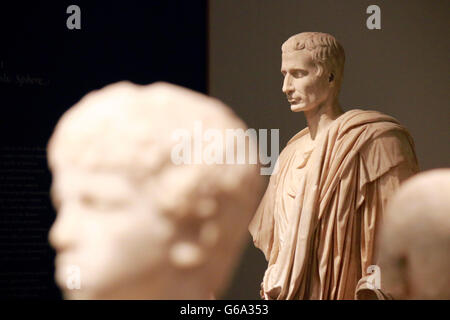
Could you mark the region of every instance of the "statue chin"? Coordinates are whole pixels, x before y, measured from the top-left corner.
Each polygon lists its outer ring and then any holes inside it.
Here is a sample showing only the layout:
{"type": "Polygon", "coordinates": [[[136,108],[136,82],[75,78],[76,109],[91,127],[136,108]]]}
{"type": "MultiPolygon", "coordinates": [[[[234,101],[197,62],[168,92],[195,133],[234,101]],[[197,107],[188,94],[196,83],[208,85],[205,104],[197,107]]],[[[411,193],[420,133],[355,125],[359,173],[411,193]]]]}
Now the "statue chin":
{"type": "Polygon", "coordinates": [[[291,104],[290,108],[292,112],[303,112],[311,110],[315,108],[315,106],[314,105],[310,105],[306,104],[302,101],[295,104],[291,104]]]}
{"type": "Polygon", "coordinates": [[[299,104],[291,104],[291,106],[290,107],[292,112],[300,112],[305,111],[301,103],[297,103],[299,104]]]}

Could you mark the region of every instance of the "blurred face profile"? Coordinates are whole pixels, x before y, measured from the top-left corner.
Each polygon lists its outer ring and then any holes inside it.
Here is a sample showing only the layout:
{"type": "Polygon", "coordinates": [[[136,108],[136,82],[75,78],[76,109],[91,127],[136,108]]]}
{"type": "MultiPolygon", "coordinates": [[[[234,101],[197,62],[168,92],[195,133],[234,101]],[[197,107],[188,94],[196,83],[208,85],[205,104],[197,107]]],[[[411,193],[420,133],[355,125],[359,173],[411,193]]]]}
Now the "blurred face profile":
{"type": "MultiPolygon", "coordinates": [[[[172,155],[175,148],[174,133],[181,130],[189,139],[197,121],[205,123],[205,127],[216,128],[221,131],[230,128],[245,128],[245,124],[226,106],[216,100],[184,88],[165,83],[154,83],[144,87],[123,81],[89,93],[63,115],[56,126],[47,148],[49,167],[53,176],[51,198],[57,212],[55,221],[49,233],[49,242],[56,250],[55,279],[66,299],[201,299],[222,288],[245,233],[250,213],[256,205],[256,194],[252,197],[244,196],[242,190],[259,187],[258,166],[192,165],[176,165],[172,155]],[[230,221],[241,228],[233,227],[231,236],[227,232],[230,221]]],[[[216,144],[220,150],[226,150],[222,140],[216,144]]]]}
{"type": "Polygon", "coordinates": [[[124,298],[121,294],[126,293],[126,298],[138,298],[150,294],[149,288],[157,288],[155,279],[159,277],[166,258],[167,243],[171,233],[171,227],[164,218],[152,208],[151,199],[134,185],[123,175],[118,172],[96,171],[75,167],[60,167],[53,171],[52,200],[57,211],[57,216],[49,234],[49,241],[56,251],[55,269],[55,279],[66,299],[116,299],[124,298]]]}

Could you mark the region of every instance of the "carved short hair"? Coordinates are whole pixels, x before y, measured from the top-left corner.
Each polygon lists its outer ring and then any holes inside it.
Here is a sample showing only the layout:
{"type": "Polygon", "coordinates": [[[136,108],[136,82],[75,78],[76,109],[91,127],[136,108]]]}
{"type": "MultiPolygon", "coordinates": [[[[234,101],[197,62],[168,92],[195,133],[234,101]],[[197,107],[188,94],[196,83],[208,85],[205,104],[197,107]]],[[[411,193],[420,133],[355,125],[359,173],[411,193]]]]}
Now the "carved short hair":
{"type": "Polygon", "coordinates": [[[283,43],[282,48],[282,53],[305,49],[310,53],[313,60],[318,67],[319,74],[323,73],[323,69],[333,74],[336,82],[338,91],[342,83],[345,59],[345,53],[343,48],[339,42],[332,35],[318,32],[303,32],[290,37],[290,38],[283,43]]]}

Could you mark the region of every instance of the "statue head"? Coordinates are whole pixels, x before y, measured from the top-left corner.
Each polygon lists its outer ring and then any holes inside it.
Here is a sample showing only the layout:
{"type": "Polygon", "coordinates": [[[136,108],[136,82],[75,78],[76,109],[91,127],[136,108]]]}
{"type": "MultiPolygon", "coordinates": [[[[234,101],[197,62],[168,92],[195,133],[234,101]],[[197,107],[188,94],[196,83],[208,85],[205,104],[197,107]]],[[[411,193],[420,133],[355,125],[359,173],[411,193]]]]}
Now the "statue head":
{"type": "Polygon", "coordinates": [[[337,99],[343,78],[345,55],[343,48],[335,38],[329,34],[316,32],[302,32],[291,37],[282,44],[282,64],[281,71],[284,77],[283,87],[282,90],[286,95],[291,105],[291,110],[295,112],[304,111],[309,111],[328,100],[332,100],[337,99]]]}
{"type": "Polygon", "coordinates": [[[389,203],[378,239],[379,264],[381,273],[381,289],[396,299],[450,299],[450,276],[449,272],[450,266],[450,169],[437,169],[419,174],[407,180],[396,193],[389,203]]]}
{"type": "MultiPolygon", "coordinates": [[[[221,132],[227,129],[245,128],[245,124],[226,106],[217,100],[181,87],[164,83],[142,86],[121,82],[90,93],[65,113],[59,121],[48,144],[48,163],[53,176],[51,197],[58,214],[49,234],[49,241],[56,251],[55,278],[65,297],[71,299],[205,299],[211,294],[220,294],[227,282],[244,242],[248,223],[259,199],[261,182],[257,165],[227,164],[174,164],[171,154],[174,145],[173,132],[181,128],[191,133],[195,122],[202,121],[204,128],[213,128],[221,132]]],[[[226,149],[227,144],[214,147],[226,149]]]]}

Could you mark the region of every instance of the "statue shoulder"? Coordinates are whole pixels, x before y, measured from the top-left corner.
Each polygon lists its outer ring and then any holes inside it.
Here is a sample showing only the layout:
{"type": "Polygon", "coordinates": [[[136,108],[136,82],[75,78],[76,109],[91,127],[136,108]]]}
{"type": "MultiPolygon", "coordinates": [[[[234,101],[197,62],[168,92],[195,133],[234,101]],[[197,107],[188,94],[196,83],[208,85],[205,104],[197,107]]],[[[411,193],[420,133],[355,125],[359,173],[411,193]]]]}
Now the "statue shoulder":
{"type": "Polygon", "coordinates": [[[359,152],[361,160],[364,164],[365,168],[368,170],[372,180],[382,175],[392,168],[397,166],[402,163],[406,166],[410,168],[412,172],[418,171],[418,165],[413,143],[412,139],[407,131],[397,128],[392,128],[394,129],[388,130],[372,139],[368,140],[359,152]]]}

